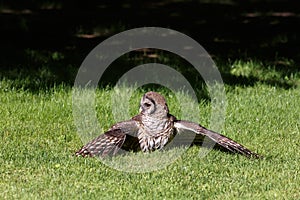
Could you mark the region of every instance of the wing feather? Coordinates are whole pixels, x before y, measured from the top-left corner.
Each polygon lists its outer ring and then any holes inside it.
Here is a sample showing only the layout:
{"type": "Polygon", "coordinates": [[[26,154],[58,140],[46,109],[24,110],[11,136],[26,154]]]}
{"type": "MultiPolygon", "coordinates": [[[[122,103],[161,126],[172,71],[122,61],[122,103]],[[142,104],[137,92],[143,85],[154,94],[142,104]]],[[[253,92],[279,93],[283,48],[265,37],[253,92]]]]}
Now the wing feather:
{"type": "Polygon", "coordinates": [[[125,144],[126,147],[131,146],[137,146],[135,143],[139,140],[135,140],[137,132],[137,126],[135,121],[133,120],[127,120],[129,121],[120,122],[112,126],[108,131],[103,134],[100,135],[85,145],[74,154],[77,156],[83,156],[81,157],[92,156],[90,157],[97,156],[104,157],[108,155],[114,155],[118,153],[119,151],[123,146],[125,144]]]}
{"type": "Polygon", "coordinates": [[[238,153],[248,157],[260,158],[261,156],[253,152],[242,145],[227,137],[223,135],[213,131],[209,130],[202,126],[196,123],[191,122],[182,120],[174,121],[174,125],[178,132],[192,131],[193,132],[199,135],[206,136],[210,139],[215,142],[222,147],[232,152],[238,153]]]}
{"type": "Polygon", "coordinates": [[[103,157],[111,153],[114,155],[116,154],[123,144],[126,138],[126,135],[122,133],[120,129],[116,129],[118,130],[111,130],[97,137],[93,140],[85,145],[79,150],[76,153],[77,156],[82,156],[84,157],[89,156],[93,157],[94,156],[99,156],[103,157]]]}

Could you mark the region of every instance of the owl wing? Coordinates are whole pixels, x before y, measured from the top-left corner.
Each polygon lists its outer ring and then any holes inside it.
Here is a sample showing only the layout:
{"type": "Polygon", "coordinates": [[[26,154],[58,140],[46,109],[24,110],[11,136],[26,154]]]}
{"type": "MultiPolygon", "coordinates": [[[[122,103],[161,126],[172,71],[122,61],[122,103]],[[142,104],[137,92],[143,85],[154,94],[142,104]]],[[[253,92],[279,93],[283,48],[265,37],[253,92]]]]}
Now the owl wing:
{"type": "Polygon", "coordinates": [[[104,157],[110,154],[114,155],[118,153],[120,149],[124,147],[124,149],[128,150],[132,148],[137,148],[139,145],[137,137],[136,138],[138,129],[137,122],[133,120],[127,120],[129,121],[120,122],[114,125],[105,133],[100,135],[85,145],[74,154],[77,156],[84,156],[82,157],[91,156],[97,156],[104,157]]]}
{"type": "Polygon", "coordinates": [[[174,126],[178,133],[179,132],[192,132],[196,133],[196,137],[198,135],[206,136],[210,139],[215,142],[222,147],[232,152],[241,154],[249,158],[251,157],[255,158],[259,158],[261,157],[257,154],[246,148],[242,145],[223,135],[213,131],[209,130],[202,126],[196,123],[191,122],[182,120],[178,120],[174,122],[174,126]]]}

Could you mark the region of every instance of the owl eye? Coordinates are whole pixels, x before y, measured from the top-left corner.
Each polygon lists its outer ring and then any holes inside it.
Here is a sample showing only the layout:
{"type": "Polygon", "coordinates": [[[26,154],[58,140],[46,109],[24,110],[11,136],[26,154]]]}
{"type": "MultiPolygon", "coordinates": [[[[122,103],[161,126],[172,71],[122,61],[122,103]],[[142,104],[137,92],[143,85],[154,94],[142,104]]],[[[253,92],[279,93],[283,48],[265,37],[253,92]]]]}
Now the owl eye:
{"type": "Polygon", "coordinates": [[[148,108],[149,107],[152,105],[148,103],[144,103],[144,106],[148,108]]]}

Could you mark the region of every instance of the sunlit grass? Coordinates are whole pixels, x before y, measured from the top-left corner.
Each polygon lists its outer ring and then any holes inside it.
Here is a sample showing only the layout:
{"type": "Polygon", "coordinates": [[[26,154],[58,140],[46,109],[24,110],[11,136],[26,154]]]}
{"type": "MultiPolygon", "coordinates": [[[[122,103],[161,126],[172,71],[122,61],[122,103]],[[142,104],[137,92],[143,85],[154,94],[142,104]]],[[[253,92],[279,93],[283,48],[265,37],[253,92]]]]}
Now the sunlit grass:
{"type": "MultiPolygon", "coordinates": [[[[195,146],[189,149],[173,162],[161,169],[152,172],[142,173],[130,173],[113,169],[108,165],[96,159],[90,158],[78,158],[73,156],[74,152],[82,146],[73,118],[72,109],[72,89],[66,86],[58,86],[48,90],[32,91],[12,87],[14,83],[4,79],[0,83],[0,138],[0,164],[0,199],[114,199],[261,199],[299,199],[300,171],[299,137],[300,117],[300,91],[298,87],[287,89],[259,82],[251,86],[226,86],[227,108],[225,125],[222,133],[232,138],[265,157],[261,160],[252,160],[239,155],[229,154],[215,150],[211,151],[204,157],[198,156],[202,148],[195,146]]],[[[98,89],[96,93],[96,109],[99,122],[104,130],[110,127],[115,121],[112,111],[111,89],[98,89]]],[[[161,152],[145,155],[141,153],[116,157],[111,160],[119,170],[122,162],[128,167],[135,168],[135,159],[148,157],[157,161],[164,158],[161,152]]],[[[205,99],[200,99],[199,106],[199,123],[209,127],[211,112],[211,103],[205,99]]],[[[157,90],[165,95],[172,114],[180,117],[182,112],[178,106],[178,99],[166,89],[157,90]]],[[[142,89],[134,92],[130,100],[130,115],[137,114],[139,100],[145,90],[142,89]]],[[[177,149],[172,149],[169,154],[176,153],[177,149]]]]}

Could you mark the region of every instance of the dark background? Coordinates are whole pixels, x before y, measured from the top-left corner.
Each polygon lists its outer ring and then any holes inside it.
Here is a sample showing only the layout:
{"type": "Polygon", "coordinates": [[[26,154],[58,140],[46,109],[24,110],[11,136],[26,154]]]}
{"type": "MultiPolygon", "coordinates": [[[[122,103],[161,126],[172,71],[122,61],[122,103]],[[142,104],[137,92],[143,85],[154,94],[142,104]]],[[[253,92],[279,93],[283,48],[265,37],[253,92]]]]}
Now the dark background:
{"type": "MultiPolygon", "coordinates": [[[[300,52],[299,47],[300,8],[298,1],[268,0],[260,0],[244,1],[228,0],[184,1],[176,0],[154,1],[83,1],[74,0],[64,1],[53,0],[45,1],[32,0],[22,2],[0,1],[0,78],[8,80],[25,79],[19,83],[28,88],[34,89],[44,86],[48,87],[61,83],[72,85],[77,71],[85,57],[94,47],[107,38],[117,33],[131,28],[153,26],[169,28],[182,32],[196,40],[208,51],[217,63],[229,68],[223,67],[221,72],[226,82],[232,84],[252,84],[257,80],[253,78],[248,80],[231,76],[229,72],[230,62],[238,59],[243,60],[254,60],[273,65],[280,72],[289,74],[299,71],[300,52]]],[[[115,63],[115,71],[126,71],[131,66],[124,57],[115,63]]],[[[145,56],[143,53],[136,52],[135,58],[145,56]]],[[[153,61],[150,55],[146,60],[153,61]]],[[[161,62],[157,58],[154,62],[161,62]]]]}

